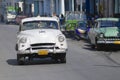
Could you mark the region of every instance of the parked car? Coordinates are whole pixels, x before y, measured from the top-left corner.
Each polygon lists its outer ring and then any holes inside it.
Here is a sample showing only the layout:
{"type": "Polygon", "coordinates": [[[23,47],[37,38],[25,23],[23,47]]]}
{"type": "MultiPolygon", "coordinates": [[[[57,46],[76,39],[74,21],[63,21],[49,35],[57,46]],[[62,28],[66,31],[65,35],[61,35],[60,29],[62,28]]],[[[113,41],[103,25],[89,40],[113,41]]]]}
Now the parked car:
{"type": "Polygon", "coordinates": [[[20,24],[21,20],[25,18],[27,18],[27,16],[23,15],[17,15],[15,19],[15,24],[20,24]]]}
{"type": "Polygon", "coordinates": [[[17,37],[16,47],[17,55],[17,60],[18,64],[24,64],[26,60],[27,57],[29,59],[27,60],[32,60],[32,59],[37,57],[38,58],[42,58],[51,57],[53,60],[58,61],[64,63],[66,63],[66,58],[67,48],[68,50],[67,45],[67,43],[66,38],[60,30],[59,22],[56,18],[50,17],[29,17],[31,18],[26,18],[22,20],[20,25],[19,30],[17,37]]]}
{"type": "Polygon", "coordinates": [[[77,23],[82,20],[86,21],[87,19],[86,20],[86,15],[82,13],[78,12],[68,12],[70,13],[66,13],[66,21],[65,19],[66,29],[67,31],[72,30],[74,30],[76,26],[77,23]]]}
{"type": "Polygon", "coordinates": [[[70,31],[74,31],[77,23],[80,19],[80,14],[78,13],[74,13],[72,12],[66,15],[65,27],[65,30],[69,32],[70,31]]]}
{"type": "Polygon", "coordinates": [[[77,40],[83,39],[88,40],[88,32],[90,28],[90,27],[87,23],[86,21],[79,21],[77,24],[77,26],[75,30],[75,35],[77,40]]]}
{"type": "Polygon", "coordinates": [[[7,24],[11,23],[15,23],[15,18],[17,14],[16,13],[15,7],[11,6],[8,6],[4,9],[3,14],[3,21],[7,24]]]}
{"type": "Polygon", "coordinates": [[[86,15],[82,13],[78,12],[70,12],[66,13],[65,27],[65,32],[63,33],[67,34],[65,35],[71,38],[75,39],[75,33],[74,33],[78,22],[82,20],[85,21],[86,21],[86,15]]]}
{"type": "Polygon", "coordinates": [[[90,44],[91,43],[93,48],[95,48],[99,50],[103,48],[105,49],[105,47],[108,48],[106,47],[111,48],[117,47],[115,48],[120,48],[120,19],[118,18],[97,18],[99,19],[95,20],[95,24],[94,27],[90,28],[89,33],[88,31],[88,36],[90,40],[90,44]]]}

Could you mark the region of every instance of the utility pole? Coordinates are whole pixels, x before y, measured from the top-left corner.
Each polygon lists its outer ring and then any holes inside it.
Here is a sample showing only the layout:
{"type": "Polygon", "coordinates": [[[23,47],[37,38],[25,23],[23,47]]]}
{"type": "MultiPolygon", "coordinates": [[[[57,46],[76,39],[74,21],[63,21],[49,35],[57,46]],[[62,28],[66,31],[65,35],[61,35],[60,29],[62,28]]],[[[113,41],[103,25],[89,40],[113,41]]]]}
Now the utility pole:
{"type": "Polygon", "coordinates": [[[80,12],[82,12],[82,8],[83,4],[82,5],[83,1],[81,0],[80,5],[80,12]]]}
{"type": "Polygon", "coordinates": [[[54,10],[54,0],[51,0],[51,16],[53,14],[54,10]]]}
{"type": "Polygon", "coordinates": [[[23,13],[25,16],[26,7],[25,9],[26,4],[25,0],[23,0],[23,13]]]}
{"type": "Polygon", "coordinates": [[[82,12],[83,0],[76,0],[76,5],[77,5],[76,9],[78,12],[78,5],[79,7],[80,13],[81,12],[82,12]],[[81,6],[79,6],[79,5],[80,5],[81,6]]]}

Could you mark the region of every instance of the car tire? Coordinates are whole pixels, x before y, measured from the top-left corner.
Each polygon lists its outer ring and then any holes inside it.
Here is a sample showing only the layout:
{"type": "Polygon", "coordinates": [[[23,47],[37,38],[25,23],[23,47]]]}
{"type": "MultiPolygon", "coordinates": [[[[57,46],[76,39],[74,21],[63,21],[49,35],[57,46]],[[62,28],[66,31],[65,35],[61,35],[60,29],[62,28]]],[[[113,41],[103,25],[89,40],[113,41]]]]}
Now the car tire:
{"type": "Polygon", "coordinates": [[[66,63],[66,57],[62,57],[60,60],[61,63],[66,63]]]}
{"type": "Polygon", "coordinates": [[[17,61],[18,65],[24,65],[25,63],[25,57],[21,56],[22,55],[17,54],[17,61]]]}
{"type": "Polygon", "coordinates": [[[5,24],[9,24],[8,20],[7,22],[6,20],[5,24]]]}
{"type": "Polygon", "coordinates": [[[96,50],[100,51],[100,46],[98,45],[96,45],[96,50]]]}
{"type": "Polygon", "coordinates": [[[79,35],[75,34],[75,39],[78,41],[82,40],[81,39],[79,35]]]}
{"type": "Polygon", "coordinates": [[[55,55],[51,58],[56,62],[54,63],[60,63],[58,62],[62,63],[66,63],[66,53],[62,53],[60,54],[60,53],[55,55]]]}
{"type": "Polygon", "coordinates": [[[94,49],[95,49],[96,46],[95,45],[91,45],[91,48],[94,49]]]}
{"type": "Polygon", "coordinates": [[[96,47],[97,50],[100,51],[104,49],[104,46],[100,45],[97,44],[96,47]]]}
{"type": "Polygon", "coordinates": [[[102,46],[98,44],[97,41],[99,39],[95,38],[95,42],[96,50],[100,51],[102,47],[100,47],[102,46]]]}
{"type": "Polygon", "coordinates": [[[60,63],[66,63],[66,53],[61,54],[59,55],[60,63]]]}
{"type": "Polygon", "coordinates": [[[52,61],[55,63],[58,63],[60,61],[55,57],[56,56],[52,57],[52,61]]]}

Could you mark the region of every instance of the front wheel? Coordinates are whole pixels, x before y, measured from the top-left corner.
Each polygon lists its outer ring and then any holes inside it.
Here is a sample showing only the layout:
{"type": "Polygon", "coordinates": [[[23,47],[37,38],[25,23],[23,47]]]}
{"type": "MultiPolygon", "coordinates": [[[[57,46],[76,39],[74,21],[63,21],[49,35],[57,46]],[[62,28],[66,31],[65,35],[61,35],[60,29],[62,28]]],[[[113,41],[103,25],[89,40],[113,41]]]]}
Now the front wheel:
{"type": "Polygon", "coordinates": [[[17,54],[17,63],[20,65],[24,65],[25,63],[25,57],[21,56],[22,55],[17,54]]]}
{"type": "Polygon", "coordinates": [[[95,37],[95,42],[96,50],[100,51],[102,47],[101,46],[101,45],[97,43],[98,39],[96,38],[95,37]]]}
{"type": "Polygon", "coordinates": [[[96,47],[97,50],[100,51],[104,49],[104,46],[100,45],[97,44],[96,47]]]}
{"type": "Polygon", "coordinates": [[[51,58],[54,60],[56,61],[54,62],[66,63],[66,53],[62,53],[60,54],[56,54],[51,58]]]}
{"type": "Polygon", "coordinates": [[[82,40],[81,39],[79,35],[77,34],[75,34],[75,39],[78,41],[82,40]]]}
{"type": "Polygon", "coordinates": [[[62,57],[60,60],[61,63],[66,63],[66,57],[62,57]]]}

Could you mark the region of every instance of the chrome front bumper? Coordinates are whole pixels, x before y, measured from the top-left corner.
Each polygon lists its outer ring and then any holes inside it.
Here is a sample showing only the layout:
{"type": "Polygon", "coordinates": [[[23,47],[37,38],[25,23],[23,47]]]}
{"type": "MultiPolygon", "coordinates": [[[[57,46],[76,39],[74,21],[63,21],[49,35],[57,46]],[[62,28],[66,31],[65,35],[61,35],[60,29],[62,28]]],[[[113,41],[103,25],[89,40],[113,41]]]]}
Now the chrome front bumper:
{"type": "MultiPolygon", "coordinates": [[[[49,55],[49,53],[51,53],[55,54],[60,53],[66,53],[67,51],[67,49],[54,49],[56,50],[52,49],[47,49],[49,55]]],[[[19,54],[31,54],[38,53],[39,50],[20,50],[16,52],[19,54]]],[[[47,50],[45,49],[39,49],[42,50],[47,50]]]]}
{"type": "Polygon", "coordinates": [[[100,40],[96,42],[98,43],[96,44],[109,44],[120,45],[120,41],[110,41],[100,40]]]}

